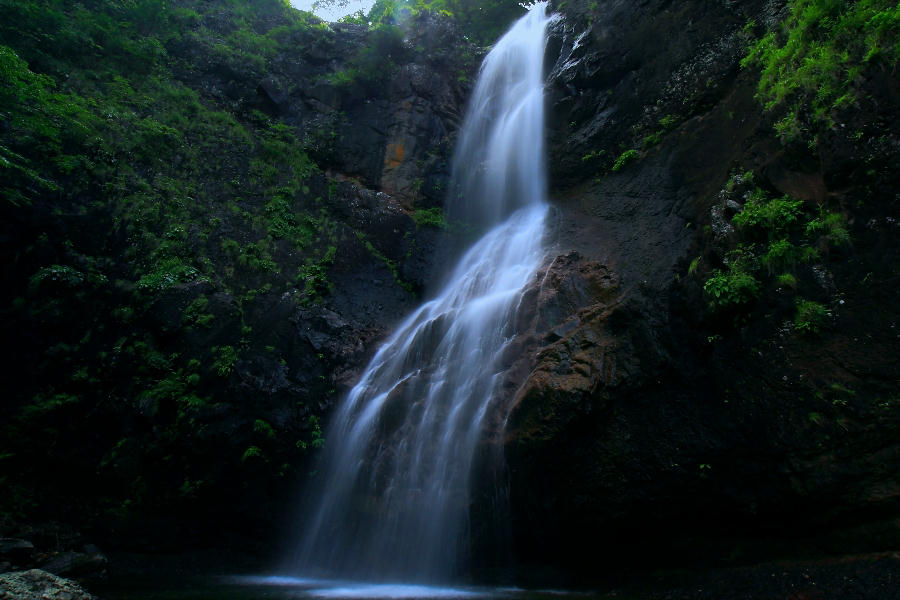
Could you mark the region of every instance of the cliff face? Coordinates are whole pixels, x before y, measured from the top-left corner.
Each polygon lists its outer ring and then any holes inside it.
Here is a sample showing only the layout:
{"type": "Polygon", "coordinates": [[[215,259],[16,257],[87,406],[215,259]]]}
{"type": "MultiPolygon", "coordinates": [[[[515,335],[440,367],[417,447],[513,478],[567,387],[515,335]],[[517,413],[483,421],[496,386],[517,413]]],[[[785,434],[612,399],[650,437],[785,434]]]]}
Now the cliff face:
{"type": "Polygon", "coordinates": [[[309,476],[330,406],[347,390],[385,332],[416,305],[431,283],[434,253],[449,236],[441,216],[454,137],[479,53],[446,18],[422,15],[397,26],[328,25],[281,2],[212,3],[188,1],[172,3],[5,3],[0,6],[4,91],[0,143],[4,172],[0,254],[3,266],[3,338],[11,350],[0,376],[6,395],[0,407],[5,484],[9,490],[0,501],[0,528],[16,535],[20,524],[60,520],[104,543],[170,548],[221,536],[220,522],[236,522],[233,532],[271,541],[292,511],[295,488],[309,476]]]}
{"type": "Polygon", "coordinates": [[[523,317],[531,332],[523,337],[528,364],[518,364],[505,447],[509,467],[514,546],[521,560],[596,571],[622,564],[743,561],[768,556],[887,550],[900,544],[900,450],[898,446],[896,241],[898,150],[897,78],[889,70],[873,68],[860,84],[866,96],[809,144],[778,140],[771,115],[755,97],[759,71],[739,66],[754,35],[777,26],[789,13],[780,2],[602,2],[559,2],[564,18],[556,27],[550,45],[550,164],[556,255],[529,293],[534,305],[523,317]],[[849,230],[849,244],[816,242],[807,262],[777,263],[764,244],[784,233],[756,234],[741,217],[756,206],[753,194],[780,197],[812,215],[833,211],[849,230]],[[729,305],[715,291],[722,275],[752,272],[754,293],[729,305]],[[814,328],[799,315],[808,297],[826,313],[814,328]]]}

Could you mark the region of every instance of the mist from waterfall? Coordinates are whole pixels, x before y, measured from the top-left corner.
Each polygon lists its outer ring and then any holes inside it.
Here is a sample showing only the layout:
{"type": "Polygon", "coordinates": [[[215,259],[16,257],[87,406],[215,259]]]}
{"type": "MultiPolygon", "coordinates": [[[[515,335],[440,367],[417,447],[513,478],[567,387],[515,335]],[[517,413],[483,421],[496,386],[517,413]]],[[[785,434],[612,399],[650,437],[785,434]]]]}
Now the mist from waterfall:
{"type": "Polygon", "coordinates": [[[503,374],[502,354],[516,333],[513,320],[524,289],[544,259],[545,189],[543,65],[547,23],[546,2],[534,5],[494,47],[484,60],[462,128],[456,153],[448,216],[482,226],[487,232],[462,256],[442,290],[408,317],[382,346],[337,411],[326,434],[327,442],[320,473],[322,487],[317,505],[303,516],[308,526],[293,570],[305,575],[381,581],[395,580],[436,582],[451,579],[465,554],[472,466],[499,381],[503,374]]]}

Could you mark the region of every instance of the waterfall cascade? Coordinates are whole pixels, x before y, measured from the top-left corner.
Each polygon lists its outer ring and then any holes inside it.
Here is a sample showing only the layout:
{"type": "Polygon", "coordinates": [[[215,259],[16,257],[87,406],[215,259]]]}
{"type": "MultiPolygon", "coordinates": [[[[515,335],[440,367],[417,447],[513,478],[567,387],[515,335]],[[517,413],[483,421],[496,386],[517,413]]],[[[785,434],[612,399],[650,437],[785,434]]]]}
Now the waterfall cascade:
{"type": "Polygon", "coordinates": [[[441,581],[451,577],[464,549],[472,463],[502,370],[501,355],[515,333],[513,319],[525,285],[534,275],[544,256],[542,241],[546,210],[543,129],[543,61],[547,24],[546,3],[538,3],[495,46],[484,61],[463,126],[454,162],[454,184],[447,213],[487,228],[486,234],[463,255],[441,292],[406,319],[373,358],[362,377],[338,409],[328,431],[322,467],[323,487],[317,506],[305,516],[310,524],[299,551],[297,569],[308,575],[375,580],[441,581]]]}

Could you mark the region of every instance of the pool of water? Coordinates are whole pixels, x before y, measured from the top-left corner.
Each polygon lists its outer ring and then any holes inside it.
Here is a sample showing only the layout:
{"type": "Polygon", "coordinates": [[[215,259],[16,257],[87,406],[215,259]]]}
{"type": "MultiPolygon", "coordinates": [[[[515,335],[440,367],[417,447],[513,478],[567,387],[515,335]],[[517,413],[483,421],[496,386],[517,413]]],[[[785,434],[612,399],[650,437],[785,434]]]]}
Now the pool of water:
{"type": "Polygon", "coordinates": [[[231,576],[208,579],[184,579],[165,581],[155,578],[136,578],[108,582],[89,590],[101,600],[292,600],[300,599],[315,600],[452,600],[456,599],[527,600],[557,600],[562,597],[583,598],[599,598],[603,596],[549,589],[543,590],[528,590],[517,588],[447,586],[436,586],[406,583],[367,583],[275,576],[231,576]]]}

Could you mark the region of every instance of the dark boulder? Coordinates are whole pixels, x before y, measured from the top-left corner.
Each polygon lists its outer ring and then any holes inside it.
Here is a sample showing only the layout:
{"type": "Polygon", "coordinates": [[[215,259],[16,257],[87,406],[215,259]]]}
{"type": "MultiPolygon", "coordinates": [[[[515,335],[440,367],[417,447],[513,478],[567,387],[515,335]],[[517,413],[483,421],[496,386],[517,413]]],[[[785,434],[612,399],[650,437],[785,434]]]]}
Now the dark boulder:
{"type": "Polygon", "coordinates": [[[33,569],[28,571],[8,573],[0,575],[0,597],[4,600],[94,600],[92,596],[75,583],[39,569],[33,569]]]}

